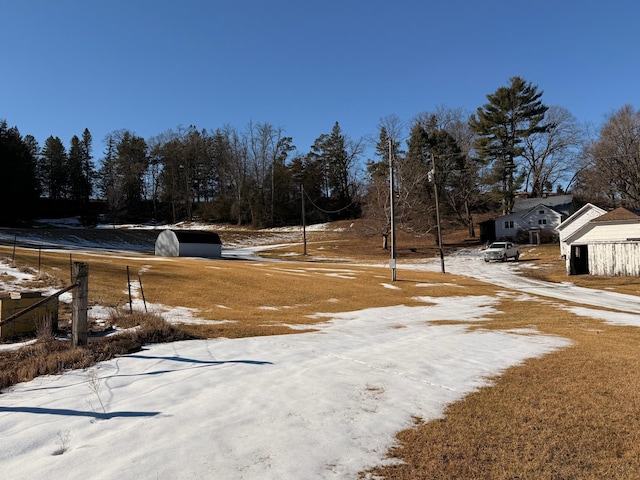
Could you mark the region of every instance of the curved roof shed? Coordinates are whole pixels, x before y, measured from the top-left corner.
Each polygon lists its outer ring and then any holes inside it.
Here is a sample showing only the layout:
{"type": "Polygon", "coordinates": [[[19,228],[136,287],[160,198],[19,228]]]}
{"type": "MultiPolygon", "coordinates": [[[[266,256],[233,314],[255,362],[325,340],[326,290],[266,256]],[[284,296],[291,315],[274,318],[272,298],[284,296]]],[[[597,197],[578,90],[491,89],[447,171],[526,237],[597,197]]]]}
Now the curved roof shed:
{"type": "Polygon", "coordinates": [[[222,243],[218,234],[214,232],[206,231],[174,230],[164,230],[159,234],[155,244],[155,255],[160,256],[202,257],[209,258],[221,258],[221,253],[222,243]]]}

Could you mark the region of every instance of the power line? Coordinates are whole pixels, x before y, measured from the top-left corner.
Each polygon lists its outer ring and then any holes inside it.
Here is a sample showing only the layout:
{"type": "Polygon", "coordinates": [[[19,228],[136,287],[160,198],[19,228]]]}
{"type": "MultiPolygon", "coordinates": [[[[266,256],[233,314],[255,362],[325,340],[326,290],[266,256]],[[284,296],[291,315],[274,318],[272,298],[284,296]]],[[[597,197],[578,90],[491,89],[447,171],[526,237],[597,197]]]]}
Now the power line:
{"type": "Polygon", "coordinates": [[[315,208],[323,213],[330,214],[334,214],[339,213],[349,208],[355,204],[357,202],[353,201],[344,207],[341,208],[333,211],[325,210],[318,206],[309,196],[306,191],[303,190],[304,195],[315,208]]]}

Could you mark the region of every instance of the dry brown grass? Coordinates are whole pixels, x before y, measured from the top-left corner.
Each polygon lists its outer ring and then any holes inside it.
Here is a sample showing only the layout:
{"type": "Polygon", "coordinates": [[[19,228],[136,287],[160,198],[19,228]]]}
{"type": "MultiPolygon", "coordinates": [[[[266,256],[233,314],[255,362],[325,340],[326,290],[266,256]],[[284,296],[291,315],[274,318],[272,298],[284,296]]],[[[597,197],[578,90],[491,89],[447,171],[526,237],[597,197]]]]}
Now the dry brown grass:
{"type": "MultiPolygon", "coordinates": [[[[416,303],[415,296],[425,295],[425,288],[417,286],[421,283],[440,283],[440,275],[427,272],[404,272],[398,276],[397,289],[386,288],[385,284],[391,284],[391,271],[381,263],[370,266],[317,262],[310,258],[304,261],[270,262],[162,258],[149,255],[112,255],[74,252],[72,260],[86,262],[89,266],[89,303],[102,305],[116,309],[128,303],[126,269],[128,265],[132,279],[136,283],[140,271],[146,300],[151,303],[192,308],[199,318],[211,320],[212,324],[183,326],[193,335],[201,337],[240,337],[300,332],[290,329],[287,325],[312,325],[320,320],[310,317],[319,312],[336,312],[356,310],[364,308],[416,303]]],[[[495,288],[466,278],[447,275],[447,283],[458,283],[460,287],[438,287],[429,290],[430,295],[464,295],[464,287],[475,286],[491,294],[495,288]]],[[[65,252],[42,252],[42,275],[69,272],[69,254],[65,252]]],[[[24,263],[37,260],[37,252],[19,249],[19,260],[24,263]]]]}
{"type": "MultiPolygon", "coordinates": [[[[270,258],[280,258],[291,259],[292,255],[298,256],[300,260],[322,262],[362,262],[382,264],[388,262],[390,251],[383,248],[382,236],[366,232],[361,221],[343,221],[332,224],[332,228],[341,230],[315,231],[307,234],[307,257],[303,256],[304,249],[301,244],[285,246],[272,250],[265,251],[260,255],[270,258]]],[[[396,248],[397,258],[407,261],[440,255],[436,240],[433,233],[418,237],[403,231],[397,231],[396,248]]],[[[464,246],[476,246],[480,244],[479,239],[468,238],[466,231],[446,228],[443,234],[443,249],[447,253],[464,246]]]]}
{"type": "Polygon", "coordinates": [[[111,319],[114,324],[123,328],[139,327],[110,337],[92,340],[86,348],[72,348],[70,342],[60,340],[49,334],[40,332],[36,342],[16,350],[0,352],[0,390],[17,383],[31,380],[37,376],[59,374],[66,370],[84,368],[92,365],[96,362],[108,360],[116,356],[136,352],[145,344],[184,340],[192,338],[187,332],[168,323],[156,315],[136,312],[132,315],[120,314],[111,319]]]}
{"type": "Polygon", "coordinates": [[[447,408],[445,418],[422,424],[398,434],[398,445],[390,452],[391,456],[402,459],[403,464],[372,470],[387,479],[624,479],[640,478],[640,357],[637,353],[640,329],[632,327],[612,327],[559,310],[548,302],[514,301],[502,301],[499,314],[489,328],[517,328],[535,326],[546,333],[556,334],[573,340],[573,346],[543,357],[529,360],[522,366],[513,367],[494,380],[493,385],[479,390],[447,408]]]}

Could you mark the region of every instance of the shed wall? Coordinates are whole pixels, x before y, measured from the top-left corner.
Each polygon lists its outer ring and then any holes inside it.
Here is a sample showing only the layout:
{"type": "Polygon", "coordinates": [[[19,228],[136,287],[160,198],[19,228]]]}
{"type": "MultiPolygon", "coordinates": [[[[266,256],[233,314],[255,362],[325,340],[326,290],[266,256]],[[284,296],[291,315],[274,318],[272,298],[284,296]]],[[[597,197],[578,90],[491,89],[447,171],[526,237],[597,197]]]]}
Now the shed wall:
{"type": "Polygon", "coordinates": [[[179,256],[188,257],[198,257],[217,258],[221,257],[221,245],[217,244],[188,243],[180,243],[179,250],[179,256]]]}
{"type": "Polygon", "coordinates": [[[583,244],[588,243],[605,241],[609,242],[614,241],[621,241],[623,242],[630,238],[640,238],[640,222],[626,223],[622,223],[608,224],[603,222],[601,223],[594,223],[593,227],[578,238],[574,239],[573,243],[579,243],[583,244]]]}
{"type": "Polygon", "coordinates": [[[604,214],[604,210],[595,207],[584,211],[578,218],[573,218],[570,224],[560,230],[560,243],[561,255],[567,257],[570,255],[570,245],[565,240],[590,221],[604,214]]]}
{"type": "Polygon", "coordinates": [[[611,276],[640,276],[640,242],[609,242],[607,243],[591,243],[588,245],[589,253],[589,273],[594,275],[611,276]]]}

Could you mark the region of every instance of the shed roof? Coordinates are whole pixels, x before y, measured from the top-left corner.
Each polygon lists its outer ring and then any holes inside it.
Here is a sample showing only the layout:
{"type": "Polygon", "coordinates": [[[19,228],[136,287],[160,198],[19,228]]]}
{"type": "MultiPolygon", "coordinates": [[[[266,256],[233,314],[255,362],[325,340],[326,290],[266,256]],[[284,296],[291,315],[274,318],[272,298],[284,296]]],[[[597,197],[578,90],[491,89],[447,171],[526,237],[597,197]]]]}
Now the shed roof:
{"type": "Polygon", "coordinates": [[[179,242],[184,243],[218,244],[222,243],[218,234],[214,232],[201,230],[171,230],[176,236],[179,242]]]}
{"type": "Polygon", "coordinates": [[[592,220],[592,222],[620,221],[629,220],[635,220],[640,221],[640,217],[634,213],[627,209],[623,207],[619,207],[592,220]]]}

